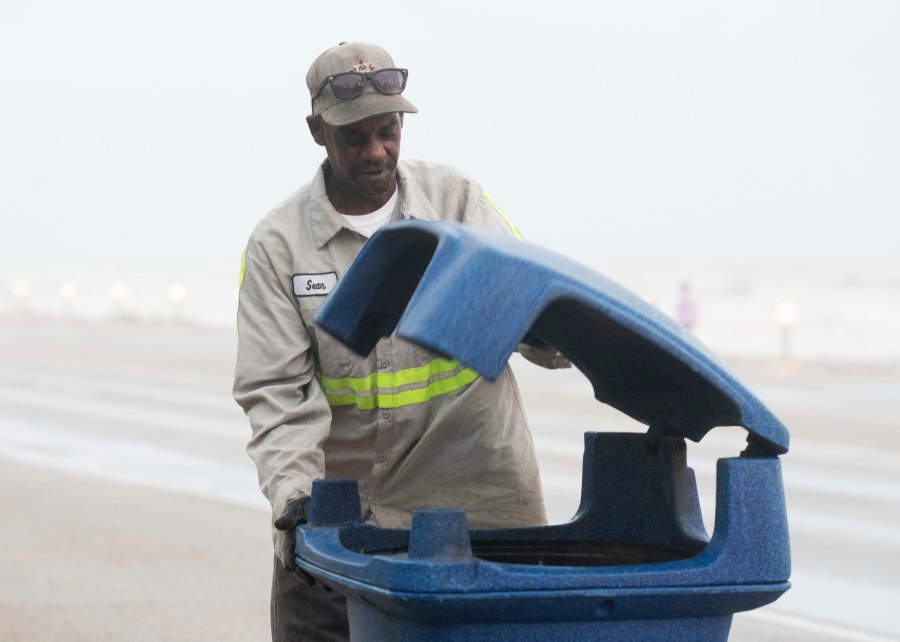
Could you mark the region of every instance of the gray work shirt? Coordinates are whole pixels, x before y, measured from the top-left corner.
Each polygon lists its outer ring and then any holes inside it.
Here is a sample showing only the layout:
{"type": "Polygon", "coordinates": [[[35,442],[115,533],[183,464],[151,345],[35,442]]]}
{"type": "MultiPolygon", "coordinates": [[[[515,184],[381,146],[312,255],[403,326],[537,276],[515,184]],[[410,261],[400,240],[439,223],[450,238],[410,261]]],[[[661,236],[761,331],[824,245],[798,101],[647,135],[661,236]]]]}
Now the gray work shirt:
{"type": "MultiPolygon", "coordinates": [[[[545,524],[546,518],[533,444],[510,367],[492,384],[461,365],[394,336],[382,338],[369,356],[360,358],[315,325],[314,315],[367,240],[347,224],[327,199],[323,165],[312,180],[266,216],[255,229],[246,247],[239,295],[238,348],[233,395],[249,416],[252,434],[247,450],[257,466],[261,488],[278,517],[289,500],[310,492],[312,479],[328,477],[358,478],[364,518],[386,527],[409,527],[412,511],[421,507],[459,507],[466,510],[470,527],[500,527],[545,524]]],[[[450,220],[470,224],[508,235],[516,230],[478,185],[449,167],[403,160],[397,168],[400,205],[396,217],[427,221],[450,220]]]]}

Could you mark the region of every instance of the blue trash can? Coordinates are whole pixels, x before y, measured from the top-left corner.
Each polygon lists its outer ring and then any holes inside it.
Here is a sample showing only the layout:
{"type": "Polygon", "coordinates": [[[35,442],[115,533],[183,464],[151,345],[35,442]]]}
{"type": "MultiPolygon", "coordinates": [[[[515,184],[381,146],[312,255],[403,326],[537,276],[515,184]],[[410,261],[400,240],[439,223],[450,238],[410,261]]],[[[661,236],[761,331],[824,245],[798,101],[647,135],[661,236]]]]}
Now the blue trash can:
{"type": "Polygon", "coordinates": [[[410,530],[386,529],[362,523],[356,480],[320,480],[314,483],[309,522],[297,530],[296,563],[323,583],[347,596],[352,640],[726,640],[733,614],[772,602],[789,588],[790,562],[788,531],[779,456],[788,450],[786,428],[689,333],[626,289],[560,256],[520,242],[455,224],[410,222],[391,225],[374,235],[319,313],[317,323],[360,354],[368,354],[381,336],[393,333],[457,359],[489,379],[495,379],[520,341],[553,345],[589,378],[597,398],[649,426],[647,433],[585,433],[581,503],[575,516],[566,524],[530,528],[469,530],[463,510],[429,509],[415,512],[410,530]],[[710,539],[702,521],[693,471],[686,465],[686,439],[697,441],[717,426],[743,426],[747,431],[747,447],[717,464],[715,529],[710,539]]]}

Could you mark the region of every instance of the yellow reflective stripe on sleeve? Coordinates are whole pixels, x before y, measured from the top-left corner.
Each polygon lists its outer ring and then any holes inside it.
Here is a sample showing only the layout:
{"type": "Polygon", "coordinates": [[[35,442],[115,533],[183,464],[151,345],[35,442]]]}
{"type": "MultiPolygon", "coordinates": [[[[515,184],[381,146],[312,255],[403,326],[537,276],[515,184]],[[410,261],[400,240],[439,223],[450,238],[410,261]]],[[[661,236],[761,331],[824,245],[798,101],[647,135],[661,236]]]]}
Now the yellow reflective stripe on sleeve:
{"type": "Polygon", "coordinates": [[[471,369],[463,368],[457,360],[437,359],[424,366],[403,370],[396,373],[377,373],[361,378],[346,377],[334,379],[319,375],[319,382],[330,406],[340,406],[355,405],[361,409],[393,408],[425,402],[433,398],[462,388],[478,378],[478,374],[471,369]]]}
{"type": "Polygon", "coordinates": [[[240,290],[244,277],[245,273],[246,257],[246,246],[241,253],[241,257],[239,277],[238,290],[240,290]]]}
{"type": "MultiPolygon", "coordinates": [[[[238,285],[235,291],[236,315],[240,312],[239,308],[240,304],[240,292],[245,273],[246,253],[247,250],[245,246],[241,254],[240,270],[239,275],[239,280],[238,285]]],[[[237,324],[237,318],[236,321],[237,324]]]]}
{"type": "Polygon", "coordinates": [[[524,238],[516,227],[512,222],[486,191],[481,194],[485,197],[492,206],[500,215],[506,223],[515,238],[519,240],[524,240],[524,238]]]}

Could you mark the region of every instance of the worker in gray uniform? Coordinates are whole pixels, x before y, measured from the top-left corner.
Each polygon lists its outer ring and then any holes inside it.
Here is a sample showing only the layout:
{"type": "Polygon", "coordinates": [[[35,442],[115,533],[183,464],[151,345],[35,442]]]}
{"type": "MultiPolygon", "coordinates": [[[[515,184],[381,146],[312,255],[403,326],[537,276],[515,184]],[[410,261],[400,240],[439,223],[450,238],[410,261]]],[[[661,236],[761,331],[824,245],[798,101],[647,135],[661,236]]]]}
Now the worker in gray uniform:
{"type": "MultiPolygon", "coordinates": [[[[358,357],[316,325],[313,317],[373,232],[397,220],[455,221],[518,237],[518,232],[485,191],[469,178],[446,166],[398,159],[405,114],[418,111],[403,95],[409,75],[381,47],[364,43],[342,43],[317,57],[306,76],[313,112],[307,119],[313,141],[325,148],[326,157],[311,181],[267,214],[253,231],[242,259],[234,397],[249,417],[252,434],[247,450],[257,466],[260,486],[273,508],[275,559],[272,598],[272,633],[275,640],[346,640],[349,636],[344,598],[306,581],[294,564],[294,528],[306,519],[312,480],[324,478],[358,478],[364,519],[382,527],[409,528],[413,510],[425,507],[463,507],[472,528],[517,527],[547,523],[534,449],[515,380],[508,366],[493,384],[460,363],[393,336],[382,338],[367,357],[358,357]]],[[[530,349],[526,356],[549,368],[569,365],[555,351],[530,349]]]]}

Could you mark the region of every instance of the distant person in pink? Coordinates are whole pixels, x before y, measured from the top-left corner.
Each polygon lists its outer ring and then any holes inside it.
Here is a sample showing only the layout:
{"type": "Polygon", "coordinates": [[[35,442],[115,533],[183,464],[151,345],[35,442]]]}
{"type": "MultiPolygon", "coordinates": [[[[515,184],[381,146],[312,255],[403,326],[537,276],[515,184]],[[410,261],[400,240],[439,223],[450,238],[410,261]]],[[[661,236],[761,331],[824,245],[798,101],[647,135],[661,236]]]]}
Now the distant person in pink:
{"type": "Polygon", "coordinates": [[[681,283],[678,300],[676,308],[676,317],[678,322],[687,329],[693,331],[697,321],[697,303],[691,292],[691,288],[689,283],[686,281],[681,283]]]}

